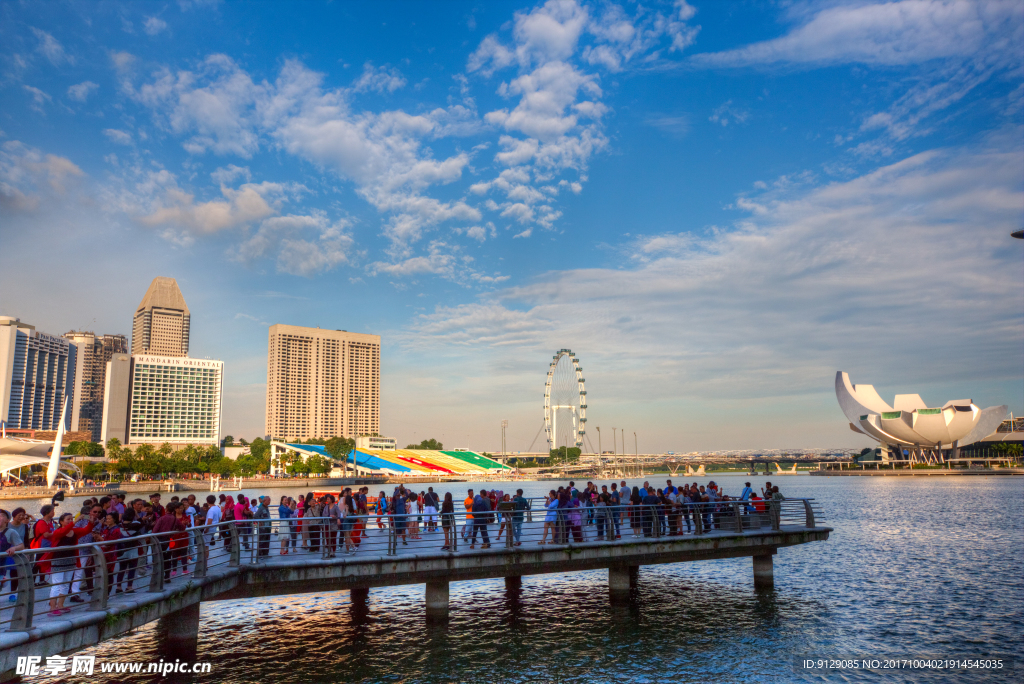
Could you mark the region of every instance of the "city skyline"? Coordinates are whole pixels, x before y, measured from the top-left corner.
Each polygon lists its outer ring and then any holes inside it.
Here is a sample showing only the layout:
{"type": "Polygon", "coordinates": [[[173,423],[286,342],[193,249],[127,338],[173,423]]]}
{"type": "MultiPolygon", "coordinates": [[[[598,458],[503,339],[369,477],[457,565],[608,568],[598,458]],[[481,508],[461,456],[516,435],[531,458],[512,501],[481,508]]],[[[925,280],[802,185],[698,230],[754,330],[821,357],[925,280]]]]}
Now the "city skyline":
{"type": "Polygon", "coordinates": [[[912,385],[932,404],[954,395],[1024,413],[1024,259],[1010,233],[1024,222],[1022,11],[1019,4],[922,1],[841,6],[817,2],[740,7],[727,3],[655,3],[642,11],[629,4],[485,3],[442,14],[412,3],[397,12],[371,6],[306,5],[302,16],[270,7],[251,23],[240,6],[187,3],[165,7],[68,5],[63,15],[32,5],[2,7],[0,145],[0,314],[18,317],[44,331],[92,330],[129,335],[139,293],[156,275],[176,278],[191,307],[191,355],[225,360],[223,433],[251,439],[264,430],[268,327],[277,324],[372,332],[381,336],[380,432],[406,443],[434,436],[450,447],[497,448],[507,418],[509,450],[525,450],[541,425],[543,376],[552,353],[570,347],[586,360],[589,426],[638,432],[641,451],[872,445],[850,431],[831,391],[836,370],[871,378],[883,396],[912,385]],[[44,260],[66,279],[36,277],[44,260]],[[84,264],[103,277],[79,278],[84,264]]]}

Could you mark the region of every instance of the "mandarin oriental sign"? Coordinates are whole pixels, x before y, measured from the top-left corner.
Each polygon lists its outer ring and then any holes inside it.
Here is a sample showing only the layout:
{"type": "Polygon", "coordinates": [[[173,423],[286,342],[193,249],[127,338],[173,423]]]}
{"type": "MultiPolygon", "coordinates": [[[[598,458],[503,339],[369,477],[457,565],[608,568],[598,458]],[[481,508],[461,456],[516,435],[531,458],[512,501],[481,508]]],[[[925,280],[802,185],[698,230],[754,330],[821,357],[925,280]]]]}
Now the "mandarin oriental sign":
{"type": "Polygon", "coordinates": [[[164,366],[175,366],[190,367],[223,368],[223,361],[217,360],[204,360],[185,357],[172,357],[145,355],[139,355],[135,357],[135,363],[149,363],[164,366]]]}

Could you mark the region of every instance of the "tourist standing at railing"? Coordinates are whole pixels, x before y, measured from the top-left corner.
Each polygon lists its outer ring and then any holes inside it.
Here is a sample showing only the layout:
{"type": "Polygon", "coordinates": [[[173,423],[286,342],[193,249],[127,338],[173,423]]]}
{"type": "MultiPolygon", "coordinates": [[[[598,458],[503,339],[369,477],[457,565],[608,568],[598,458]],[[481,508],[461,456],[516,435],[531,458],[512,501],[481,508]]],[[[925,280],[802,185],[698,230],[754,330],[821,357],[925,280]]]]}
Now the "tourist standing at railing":
{"type": "Polygon", "coordinates": [[[142,523],[137,520],[137,516],[133,507],[128,507],[125,512],[120,524],[122,535],[126,541],[121,542],[122,550],[117,583],[117,591],[121,590],[121,580],[125,575],[127,579],[125,593],[134,593],[133,582],[136,575],[139,558],[139,541],[134,539],[142,533],[143,527],[142,523]]]}
{"type": "Polygon", "coordinates": [[[65,513],[59,519],[59,525],[51,535],[52,551],[43,556],[49,556],[48,560],[50,579],[50,616],[58,616],[71,610],[65,607],[64,602],[69,592],[75,568],[78,551],[76,545],[79,539],[90,534],[98,522],[92,519],[82,527],[76,528],[72,513],[65,513]]]}
{"type": "MultiPolygon", "coordinates": [[[[174,514],[178,505],[172,503],[165,509],[164,514],[157,519],[152,529],[152,533],[160,535],[159,540],[163,562],[164,570],[164,582],[169,581],[171,574],[171,545],[170,534],[178,529],[179,525],[178,519],[174,514]]],[[[180,529],[185,530],[182,524],[180,529]]]]}
{"type": "Polygon", "coordinates": [[[299,513],[296,499],[289,497],[288,502],[289,509],[291,514],[289,522],[291,551],[296,553],[299,537],[299,528],[300,524],[298,514],[299,513]]]}
{"type": "Polygon", "coordinates": [[[512,528],[514,539],[514,546],[521,546],[522,528],[525,512],[530,509],[530,501],[524,497],[522,489],[517,489],[515,497],[512,498],[513,505],[512,528]]]}
{"type": "Polygon", "coordinates": [[[472,503],[473,521],[473,527],[470,548],[475,548],[476,540],[479,532],[482,538],[481,549],[485,549],[490,548],[490,541],[488,527],[487,527],[491,520],[491,502],[486,490],[481,490],[479,494],[475,496],[472,503]]]}
{"type": "MultiPolygon", "coordinates": [[[[207,528],[204,533],[206,544],[212,549],[216,543],[215,535],[219,530],[219,525],[223,517],[223,513],[221,507],[217,505],[217,499],[212,495],[207,495],[207,502],[208,505],[202,522],[207,528]]],[[[221,495],[222,499],[225,496],[221,495]]]]}
{"type": "Polygon", "coordinates": [[[351,493],[347,491],[342,499],[341,512],[342,516],[341,523],[341,529],[344,541],[345,548],[345,552],[352,554],[356,552],[356,546],[353,541],[352,536],[358,513],[357,507],[354,499],[351,493]]]}
{"type": "Polygon", "coordinates": [[[473,526],[473,516],[471,512],[474,500],[474,489],[468,489],[468,494],[464,501],[465,513],[465,521],[462,533],[463,540],[468,540],[470,534],[473,526]]]}
{"type": "Polygon", "coordinates": [[[552,543],[555,543],[556,529],[558,514],[559,499],[555,490],[551,490],[545,500],[545,507],[546,511],[544,520],[543,535],[540,544],[545,544],[550,531],[552,538],[552,543]]]}
{"type": "Polygon", "coordinates": [[[441,524],[445,539],[442,550],[451,550],[454,535],[457,533],[455,519],[453,498],[450,492],[445,493],[440,510],[441,524]]]}
{"type": "Polygon", "coordinates": [[[403,487],[399,488],[392,497],[393,517],[396,537],[401,537],[403,545],[408,545],[406,534],[406,527],[407,495],[403,487]]]}
{"type": "Polygon", "coordinates": [[[607,491],[603,491],[597,496],[594,510],[597,540],[602,541],[607,540],[606,529],[611,527],[609,515],[610,495],[607,491]]]}
{"type": "Polygon", "coordinates": [[[281,548],[280,555],[287,555],[289,551],[288,548],[292,538],[292,523],[291,519],[293,515],[288,496],[282,496],[280,500],[278,509],[279,525],[278,536],[281,543],[281,548]]]}
{"type": "Polygon", "coordinates": [[[239,495],[234,507],[234,519],[243,548],[247,550],[250,548],[249,539],[249,524],[246,519],[251,516],[244,493],[239,495]]]}
{"type": "Polygon", "coordinates": [[[323,522],[320,518],[323,508],[323,504],[312,496],[312,493],[307,495],[304,528],[308,528],[309,542],[309,552],[316,553],[320,551],[321,530],[323,526],[323,522]]]}
{"type": "Polygon", "coordinates": [[[375,504],[375,512],[377,516],[377,523],[378,529],[384,529],[384,519],[387,513],[389,503],[384,491],[381,491],[378,496],[377,501],[375,504]]]}
{"type": "MultiPolygon", "coordinates": [[[[85,601],[78,595],[84,590],[91,592],[95,568],[93,556],[89,548],[84,546],[78,549],[77,566],[73,574],[73,582],[70,589],[70,601],[74,603],[81,603],[85,601]]],[[[81,535],[76,542],[77,545],[84,545],[94,542],[102,541],[102,534],[104,530],[105,513],[100,504],[94,504],[89,511],[83,511],[84,515],[77,520],[74,527],[78,529],[82,529],[89,526],[95,539],[86,534],[81,535]]]]}
{"type": "Polygon", "coordinates": [[[615,539],[621,538],[621,523],[623,512],[621,494],[617,484],[613,482],[609,494],[609,504],[611,508],[610,514],[614,529],[615,539]]]}
{"type": "Polygon", "coordinates": [[[773,528],[777,528],[781,522],[781,503],[785,498],[780,492],[778,486],[773,486],[771,489],[771,501],[770,501],[772,521],[773,528]]]}
{"type": "Polygon", "coordinates": [[[261,496],[256,499],[257,503],[256,509],[253,513],[258,536],[257,557],[269,557],[272,532],[270,518],[271,518],[269,509],[271,504],[271,500],[269,496],[261,496]]]}
{"type": "MultiPolygon", "coordinates": [[[[24,549],[25,545],[22,538],[10,524],[10,515],[6,510],[0,509],[0,563],[4,569],[0,573],[0,587],[5,579],[9,571],[11,578],[11,591],[16,592],[18,584],[17,571],[13,556],[15,552],[24,549]]],[[[13,593],[10,599],[13,603],[16,599],[16,593],[13,593]]]]}
{"type": "Polygon", "coordinates": [[[428,529],[435,532],[437,528],[437,522],[436,517],[438,512],[439,504],[438,496],[434,491],[432,487],[429,487],[424,497],[424,507],[425,523],[428,529]]]}
{"type": "Polygon", "coordinates": [[[124,572],[119,577],[116,573],[118,559],[124,554],[124,549],[118,542],[124,537],[122,529],[120,516],[117,511],[112,509],[105,516],[104,527],[101,537],[102,542],[108,542],[101,547],[103,552],[107,568],[107,574],[110,587],[114,589],[110,594],[119,593],[124,572]]]}
{"type": "Polygon", "coordinates": [[[584,542],[583,529],[584,514],[583,505],[580,499],[580,493],[574,490],[570,498],[567,514],[567,518],[568,526],[574,540],[578,543],[584,542]]]}
{"type": "Polygon", "coordinates": [[[654,488],[649,488],[646,493],[642,498],[640,504],[640,511],[642,532],[644,537],[651,537],[653,534],[653,526],[655,524],[655,517],[657,513],[657,509],[660,503],[660,499],[656,494],[654,488]]]}
{"type": "Polygon", "coordinates": [[[634,486],[631,491],[628,502],[626,502],[631,531],[633,537],[638,537],[642,531],[642,500],[646,493],[641,493],[639,486],[634,486]]]}
{"type": "Polygon", "coordinates": [[[500,526],[496,539],[496,541],[500,541],[503,533],[509,536],[512,534],[511,527],[511,516],[514,509],[514,505],[509,494],[504,494],[498,503],[496,509],[498,513],[500,526]]]}

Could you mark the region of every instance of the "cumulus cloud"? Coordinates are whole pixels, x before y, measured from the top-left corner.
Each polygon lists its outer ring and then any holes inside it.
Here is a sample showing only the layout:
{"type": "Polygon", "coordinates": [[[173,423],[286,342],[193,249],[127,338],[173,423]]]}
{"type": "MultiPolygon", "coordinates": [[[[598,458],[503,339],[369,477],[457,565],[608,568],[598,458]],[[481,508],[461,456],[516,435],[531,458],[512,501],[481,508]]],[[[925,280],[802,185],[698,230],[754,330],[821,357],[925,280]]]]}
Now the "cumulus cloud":
{"type": "Polygon", "coordinates": [[[74,64],[74,58],[66,52],[62,44],[49,33],[36,28],[32,27],[32,31],[38,41],[36,50],[48,60],[54,66],[60,66],[66,63],[70,64],[74,64]]]}
{"type": "Polygon", "coordinates": [[[139,217],[140,223],[149,226],[167,226],[184,229],[192,233],[212,233],[241,226],[272,215],[275,211],[265,195],[280,194],[283,189],[279,184],[265,183],[261,184],[244,184],[236,189],[222,186],[221,191],[223,198],[204,202],[196,202],[193,194],[185,192],[175,185],[167,188],[162,199],[157,200],[157,206],[149,213],[139,217]]]}
{"type": "MultiPolygon", "coordinates": [[[[519,67],[519,75],[499,84],[498,95],[516,100],[515,106],[486,112],[485,121],[503,130],[494,159],[497,165],[518,168],[514,183],[503,170],[496,179],[474,183],[470,191],[479,194],[503,190],[506,200],[485,205],[505,218],[550,228],[561,214],[548,203],[563,185],[550,183],[560,174],[573,171],[579,176],[573,181],[564,180],[576,191],[582,187],[590,157],[609,145],[602,129],[602,119],[610,109],[602,102],[601,71],[620,72],[631,64],[653,61],[664,51],[679,51],[691,43],[699,27],[687,24],[696,11],[684,1],[675,2],[669,14],[638,8],[630,15],[620,5],[608,4],[595,11],[572,0],[550,0],[544,4],[515,14],[511,31],[511,43],[506,45],[496,33],[485,37],[467,60],[467,71],[487,77],[511,66],[519,67]]],[[[516,236],[527,237],[533,232],[526,229],[516,236]]]]}
{"type": "Polygon", "coordinates": [[[143,27],[146,34],[153,36],[165,30],[168,25],[164,20],[154,16],[155,17],[148,17],[144,22],[143,27]]]}
{"type": "Polygon", "coordinates": [[[42,199],[48,196],[63,196],[72,184],[86,176],[81,169],[67,158],[45,153],[36,148],[30,147],[18,141],[6,141],[0,148],[0,206],[6,210],[24,212],[33,211],[38,207],[42,199]]]}
{"type": "Polygon", "coordinates": [[[98,89],[98,84],[90,81],[84,81],[84,82],[70,86],[67,91],[67,94],[70,99],[80,102],[85,102],[91,93],[98,89]]]}
{"type": "Polygon", "coordinates": [[[331,223],[324,212],[313,212],[308,215],[291,215],[277,216],[263,220],[257,231],[240,246],[236,255],[240,260],[249,261],[272,255],[276,257],[277,271],[307,277],[329,270],[348,261],[354,241],[347,232],[348,222],[343,220],[331,223]]]}
{"type": "Polygon", "coordinates": [[[364,66],[364,71],[352,86],[355,91],[371,91],[392,93],[406,85],[406,80],[397,69],[382,66],[376,68],[368,61],[364,66]]]}

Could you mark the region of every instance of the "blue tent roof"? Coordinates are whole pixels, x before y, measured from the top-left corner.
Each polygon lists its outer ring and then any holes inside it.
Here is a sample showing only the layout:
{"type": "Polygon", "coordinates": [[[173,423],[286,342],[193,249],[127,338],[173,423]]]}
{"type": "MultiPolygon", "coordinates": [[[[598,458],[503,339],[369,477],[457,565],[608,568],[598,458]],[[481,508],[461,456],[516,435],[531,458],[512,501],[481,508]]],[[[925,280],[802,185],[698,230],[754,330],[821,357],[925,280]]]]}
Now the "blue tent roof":
{"type": "MultiPolygon", "coordinates": [[[[390,462],[365,453],[354,450],[348,454],[347,459],[348,463],[372,470],[389,470],[393,472],[412,472],[411,468],[395,463],[390,462]]],[[[292,444],[288,443],[287,446],[296,450],[311,451],[318,453],[328,458],[333,458],[325,449],[325,447],[320,445],[298,444],[292,444]]]]}

